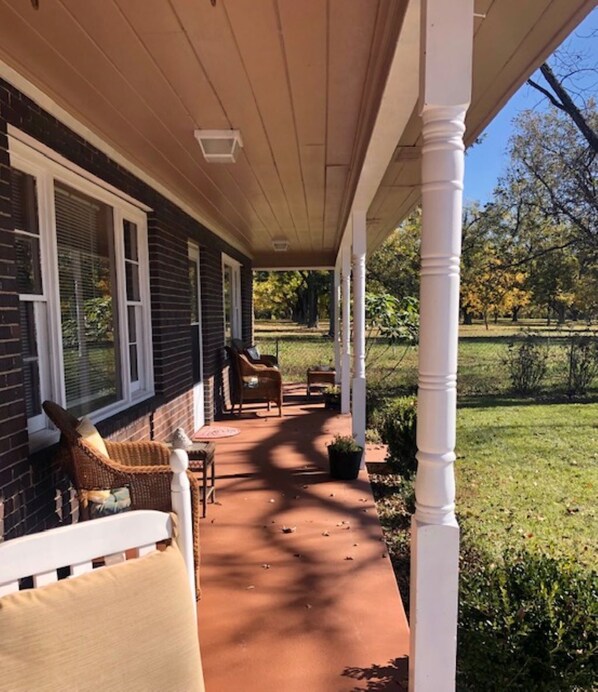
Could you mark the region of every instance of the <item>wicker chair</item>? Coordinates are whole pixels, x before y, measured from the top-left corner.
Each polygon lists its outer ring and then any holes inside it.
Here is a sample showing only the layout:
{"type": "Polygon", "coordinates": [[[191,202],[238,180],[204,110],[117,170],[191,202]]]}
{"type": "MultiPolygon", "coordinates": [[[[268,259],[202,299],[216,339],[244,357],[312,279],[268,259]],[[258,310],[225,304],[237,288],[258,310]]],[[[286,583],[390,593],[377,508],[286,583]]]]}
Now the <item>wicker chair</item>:
{"type": "MultiPolygon", "coordinates": [[[[61,433],[58,455],[59,463],[77,491],[129,487],[132,509],[150,509],[162,511],[172,511],[171,488],[172,471],[169,464],[170,451],[165,444],[150,441],[134,442],[115,442],[104,440],[110,457],[104,456],[87,443],[76,430],[80,421],[54,402],[45,401],[42,408],[61,433]]],[[[196,592],[199,596],[199,539],[200,489],[198,480],[192,472],[187,472],[190,481],[193,518],[193,543],[196,579],[196,592]]]]}
{"type": "Polygon", "coordinates": [[[275,403],[279,409],[279,416],[282,416],[282,376],[277,367],[252,363],[246,355],[239,353],[232,348],[226,347],[227,354],[231,360],[234,380],[232,413],[234,413],[235,402],[239,404],[239,414],[241,414],[244,401],[267,401],[269,411],[271,402],[275,403]]]}

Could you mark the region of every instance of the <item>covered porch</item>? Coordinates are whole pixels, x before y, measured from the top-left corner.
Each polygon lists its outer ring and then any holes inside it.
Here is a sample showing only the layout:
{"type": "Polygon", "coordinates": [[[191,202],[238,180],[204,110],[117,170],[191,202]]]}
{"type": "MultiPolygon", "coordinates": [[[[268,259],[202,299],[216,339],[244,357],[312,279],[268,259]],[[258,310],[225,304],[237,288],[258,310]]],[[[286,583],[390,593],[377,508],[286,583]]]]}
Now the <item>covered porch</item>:
{"type": "Polygon", "coordinates": [[[306,401],[304,386],[286,386],[283,418],[251,404],[241,418],[229,422],[240,429],[240,434],[217,442],[218,503],[211,506],[202,526],[202,598],[197,608],[206,686],[210,691],[251,690],[347,690],[384,689],[406,689],[409,630],[391,564],[386,552],[366,471],[354,482],[335,481],[328,476],[326,446],[335,433],[350,433],[351,417],[326,411],[319,397],[306,401]]]}

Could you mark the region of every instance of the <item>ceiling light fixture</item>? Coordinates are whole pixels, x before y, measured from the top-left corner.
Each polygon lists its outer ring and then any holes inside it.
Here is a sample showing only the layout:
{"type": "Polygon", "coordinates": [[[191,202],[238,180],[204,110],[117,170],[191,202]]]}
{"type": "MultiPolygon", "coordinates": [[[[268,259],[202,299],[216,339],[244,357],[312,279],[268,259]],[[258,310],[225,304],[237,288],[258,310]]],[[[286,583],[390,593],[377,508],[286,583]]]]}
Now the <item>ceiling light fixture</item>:
{"type": "Polygon", "coordinates": [[[200,145],[203,154],[206,161],[212,163],[235,163],[239,150],[243,145],[241,135],[239,130],[195,130],[194,135],[200,145]]]}
{"type": "Polygon", "coordinates": [[[272,239],[272,246],[275,252],[287,252],[289,245],[289,240],[282,238],[280,239],[272,239]]]}

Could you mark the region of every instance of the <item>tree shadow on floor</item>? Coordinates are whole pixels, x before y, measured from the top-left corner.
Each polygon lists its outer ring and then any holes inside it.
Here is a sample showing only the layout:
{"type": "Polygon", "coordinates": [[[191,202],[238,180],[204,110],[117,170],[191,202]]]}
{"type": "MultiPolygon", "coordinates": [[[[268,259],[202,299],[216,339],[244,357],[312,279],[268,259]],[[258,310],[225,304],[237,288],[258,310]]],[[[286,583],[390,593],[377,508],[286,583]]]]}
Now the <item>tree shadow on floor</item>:
{"type": "Polygon", "coordinates": [[[352,688],[351,692],[386,692],[404,690],[408,690],[408,661],[407,656],[390,660],[386,665],[373,664],[367,668],[362,668],[352,667],[346,668],[341,675],[366,684],[359,684],[352,688]]]}

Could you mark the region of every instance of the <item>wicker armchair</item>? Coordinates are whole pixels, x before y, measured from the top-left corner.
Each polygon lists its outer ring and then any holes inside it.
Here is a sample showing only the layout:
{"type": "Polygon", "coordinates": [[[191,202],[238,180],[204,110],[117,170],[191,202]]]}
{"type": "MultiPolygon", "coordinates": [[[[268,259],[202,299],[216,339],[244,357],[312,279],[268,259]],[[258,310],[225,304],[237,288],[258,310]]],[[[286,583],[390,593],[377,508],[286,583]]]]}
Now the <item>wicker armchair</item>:
{"type": "MultiPolygon", "coordinates": [[[[110,457],[104,456],[85,441],[76,430],[80,421],[54,402],[45,401],[42,408],[61,433],[58,461],[77,491],[129,487],[132,509],[150,509],[162,511],[171,511],[171,485],[172,473],[169,463],[170,452],[165,444],[150,441],[134,442],[115,442],[104,440],[110,457]]],[[[196,577],[196,593],[199,594],[199,538],[200,492],[198,480],[192,472],[188,471],[191,488],[191,497],[193,517],[193,542],[196,577]]]]}
{"type": "Polygon", "coordinates": [[[245,401],[267,401],[269,411],[271,402],[275,403],[279,409],[279,416],[282,416],[282,377],[280,371],[275,367],[252,363],[246,355],[239,353],[232,348],[226,347],[227,354],[231,360],[234,380],[233,397],[233,414],[235,403],[239,404],[239,415],[245,401]]]}

